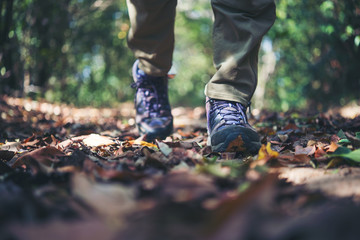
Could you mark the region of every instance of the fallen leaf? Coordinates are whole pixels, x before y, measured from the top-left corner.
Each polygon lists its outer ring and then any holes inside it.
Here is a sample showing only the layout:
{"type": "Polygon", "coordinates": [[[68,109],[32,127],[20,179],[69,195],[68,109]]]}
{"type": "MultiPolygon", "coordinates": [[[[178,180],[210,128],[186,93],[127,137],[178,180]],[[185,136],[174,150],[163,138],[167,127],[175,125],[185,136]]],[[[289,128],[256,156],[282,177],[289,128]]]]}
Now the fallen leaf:
{"type": "Polygon", "coordinates": [[[144,164],[150,166],[164,170],[167,170],[168,166],[167,168],[166,163],[167,159],[163,159],[160,152],[151,152],[147,147],[143,147],[140,151],[144,154],[145,158],[144,164]]]}
{"type": "Polygon", "coordinates": [[[307,146],[313,146],[317,144],[318,143],[314,140],[310,140],[307,142],[307,146]]]}
{"type": "Polygon", "coordinates": [[[290,166],[295,164],[296,165],[305,165],[309,164],[311,159],[310,158],[307,154],[288,155],[281,154],[278,157],[279,163],[280,163],[285,166],[290,166]]]}
{"type": "Polygon", "coordinates": [[[322,147],[318,147],[315,152],[314,156],[315,158],[319,158],[325,156],[326,154],[326,153],[322,147]]]}
{"type": "Polygon", "coordinates": [[[341,139],[346,139],[346,136],[343,130],[341,128],[337,134],[337,136],[341,139]]]}
{"type": "Polygon", "coordinates": [[[191,137],[195,134],[193,133],[189,132],[191,133],[187,133],[183,132],[180,128],[177,132],[180,136],[187,138],[191,137]]]}
{"type": "Polygon", "coordinates": [[[298,154],[300,155],[296,155],[295,154],[294,159],[293,161],[297,163],[302,163],[309,164],[311,159],[310,158],[307,154],[298,154]]]}
{"type": "Polygon", "coordinates": [[[114,144],[114,142],[110,137],[102,136],[98,134],[90,134],[89,136],[84,139],[83,138],[83,143],[88,146],[90,147],[94,147],[105,146],[114,144]]]}
{"type": "Polygon", "coordinates": [[[82,136],[74,137],[63,141],[57,144],[56,147],[61,148],[59,149],[64,149],[68,147],[74,143],[77,142],[79,142],[88,137],[90,136],[88,135],[84,135],[82,136]]]}
{"type": "Polygon", "coordinates": [[[340,151],[335,151],[334,154],[329,155],[332,157],[340,157],[352,160],[353,161],[360,163],[360,149],[358,149],[353,151],[342,153],[337,153],[340,151]]]}
{"type": "Polygon", "coordinates": [[[157,148],[157,145],[144,141],[136,140],[131,140],[126,142],[130,143],[128,144],[135,145],[139,145],[152,148],[157,148]]]}
{"type": "Polygon", "coordinates": [[[279,156],[279,153],[271,149],[271,145],[269,141],[267,144],[268,145],[262,145],[258,153],[258,159],[251,163],[250,167],[253,168],[257,166],[261,166],[266,164],[269,160],[276,158],[279,156]]]}
{"type": "Polygon", "coordinates": [[[299,129],[295,123],[290,123],[284,127],[283,130],[298,130],[299,129]]]}
{"type": "Polygon", "coordinates": [[[21,143],[19,142],[9,142],[5,144],[0,146],[0,150],[4,150],[14,152],[18,152],[22,147],[21,143]]]}
{"type": "Polygon", "coordinates": [[[35,146],[39,141],[36,137],[34,133],[33,135],[23,141],[22,144],[25,146],[35,146]]]}
{"type": "Polygon", "coordinates": [[[285,134],[285,135],[280,134],[276,135],[278,136],[281,141],[282,142],[286,142],[284,141],[288,140],[289,136],[285,134]]]}
{"type": "Polygon", "coordinates": [[[348,139],[340,139],[338,143],[343,144],[341,145],[346,145],[351,143],[352,142],[348,139]]]}
{"type": "Polygon", "coordinates": [[[334,142],[330,142],[332,143],[324,148],[326,151],[327,152],[335,152],[336,150],[339,146],[340,145],[336,145],[338,144],[334,142]]]}
{"type": "Polygon", "coordinates": [[[351,152],[351,150],[349,148],[345,147],[338,147],[336,151],[335,150],[334,155],[336,155],[347,154],[351,152]]]}
{"type": "Polygon", "coordinates": [[[43,147],[35,150],[31,152],[25,154],[17,159],[12,166],[12,168],[20,167],[25,166],[30,168],[34,175],[35,174],[39,172],[46,172],[46,173],[50,172],[54,170],[54,166],[60,161],[58,157],[62,157],[66,156],[63,152],[54,147],[48,146],[47,147],[43,147]]]}
{"type": "Polygon", "coordinates": [[[332,135],[330,140],[332,141],[330,142],[334,142],[337,143],[340,139],[340,137],[334,134],[335,135],[332,135]]]}
{"type": "Polygon", "coordinates": [[[295,145],[295,155],[299,155],[303,154],[308,155],[312,155],[314,154],[316,150],[315,146],[308,146],[304,148],[301,146],[297,145],[296,147],[295,145]]]}
{"type": "Polygon", "coordinates": [[[157,145],[159,149],[165,156],[169,156],[172,151],[172,148],[171,148],[166,144],[160,141],[158,141],[156,140],[157,145]]]}

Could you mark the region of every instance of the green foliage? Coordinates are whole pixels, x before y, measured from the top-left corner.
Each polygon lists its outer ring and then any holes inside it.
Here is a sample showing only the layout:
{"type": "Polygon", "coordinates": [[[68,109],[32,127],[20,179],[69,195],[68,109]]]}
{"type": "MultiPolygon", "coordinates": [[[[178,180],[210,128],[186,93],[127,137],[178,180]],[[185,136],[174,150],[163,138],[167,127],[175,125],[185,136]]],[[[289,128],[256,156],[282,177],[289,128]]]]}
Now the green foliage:
{"type": "Polygon", "coordinates": [[[19,88],[28,84],[42,87],[37,92],[38,97],[44,97],[51,101],[62,101],[79,105],[108,105],[116,101],[128,100],[132,94],[129,90],[130,78],[128,72],[129,67],[133,61],[131,53],[127,50],[126,35],[129,25],[125,0],[113,1],[78,0],[54,1],[27,0],[27,1],[14,0],[13,21],[9,34],[12,49],[19,49],[16,56],[4,56],[12,59],[16,64],[22,67],[19,76],[15,75],[17,69],[13,68],[9,78],[25,79],[25,84],[21,82],[19,88]],[[29,78],[29,83],[26,83],[26,78],[29,78]]]}
{"type": "MultiPolygon", "coordinates": [[[[134,57],[127,47],[126,39],[129,23],[125,0],[66,0],[62,1],[20,0],[3,0],[0,4],[0,93],[17,94],[19,97],[23,93],[37,97],[43,97],[51,101],[61,101],[78,105],[107,106],[132,99],[134,91],[129,87],[132,81],[129,73],[134,57]]],[[[275,72],[267,84],[265,94],[265,107],[275,110],[285,110],[309,106],[321,109],[333,104],[341,105],[354,99],[358,99],[360,86],[360,9],[355,0],[342,1],[332,0],[314,1],[277,0],[277,20],[268,35],[271,40],[277,59],[275,72]]],[[[176,44],[173,63],[178,73],[175,79],[170,81],[170,100],[173,105],[203,105],[204,97],[203,88],[213,73],[211,32],[212,26],[212,16],[209,1],[205,0],[192,1],[185,0],[179,2],[176,23],[176,44]]]]}
{"type": "Polygon", "coordinates": [[[194,106],[197,105],[203,105],[205,100],[204,89],[205,85],[209,80],[214,72],[212,61],[212,41],[210,37],[211,35],[211,13],[210,7],[207,1],[198,1],[194,6],[188,9],[181,9],[181,5],[177,15],[175,28],[176,36],[176,45],[174,55],[174,65],[177,71],[177,75],[175,79],[170,82],[170,102],[177,104],[194,106]]]}
{"type": "Polygon", "coordinates": [[[355,162],[360,163],[360,149],[359,149],[352,151],[349,149],[345,147],[339,147],[334,153],[329,156],[334,157],[339,157],[343,158],[348,159],[355,162]]]}
{"type": "Polygon", "coordinates": [[[287,110],[291,108],[305,107],[306,103],[321,110],[333,104],[340,105],[359,97],[360,85],[360,73],[357,69],[360,65],[360,9],[355,0],[343,1],[329,0],[317,1],[313,0],[301,1],[277,0],[277,21],[269,33],[269,37],[273,40],[273,44],[278,60],[275,74],[267,87],[266,96],[268,107],[278,110],[287,110]]]}
{"type": "MultiPolygon", "coordinates": [[[[12,11],[7,11],[5,2],[1,4],[1,19],[5,18],[6,14],[11,15],[12,22],[7,22],[3,25],[10,29],[1,28],[2,32],[7,31],[8,38],[5,46],[1,51],[4,55],[5,61],[0,66],[2,93],[9,93],[14,94],[14,90],[18,90],[20,96],[22,92],[37,97],[44,97],[50,101],[60,101],[80,105],[108,106],[123,101],[132,100],[134,91],[130,87],[131,82],[130,69],[134,59],[133,55],[127,47],[126,39],[128,30],[130,26],[125,0],[111,0],[107,1],[93,0],[82,0],[50,1],[30,0],[24,1],[14,0],[12,11]]],[[[204,99],[203,89],[211,74],[209,66],[212,66],[210,54],[211,50],[210,34],[211,20],[210,16],[202,16],[203,12],[209,15],[210,7],[206,1],[199,1],[193,8],[180,10],[177,19],[177,45],[174,56],[174,64],[178,73],[177,77],[170,82],[170,97],[173,104],[180,103],[190,105],[201,105],[204,99]]]]}

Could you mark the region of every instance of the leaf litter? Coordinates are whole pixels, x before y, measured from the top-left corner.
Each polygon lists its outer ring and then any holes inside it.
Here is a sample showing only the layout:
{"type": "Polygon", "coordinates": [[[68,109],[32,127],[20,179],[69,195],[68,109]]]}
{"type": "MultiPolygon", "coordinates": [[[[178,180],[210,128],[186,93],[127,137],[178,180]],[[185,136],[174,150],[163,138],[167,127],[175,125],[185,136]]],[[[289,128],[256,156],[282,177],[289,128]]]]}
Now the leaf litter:
{"type": "Polygon", "coordinates": [[[0,104],[2,112],[0,120],[1,133],[0,138],[0,230],[3,239],[37,239],[43,235],[56,239],[111,239],[356,239],[360,232],[356,225],[356,220],[360,210],[360,118],[346,119],[339,116],[320,114],[307,116],[296,113],[273,113],[263,112],[260,119],[251,120],[261,136],[263,144],[257,156],[243,156],[233,152],[219,154],[212,151],[206,144],[207,136],[205,118],[195,119],[191,109],[182,110],[181,120],[188,118],[192,125],[179,124],[167,139],[148,142],[137,134],[132,119],[131,110],[84,110],[63,106],[56,114],[40,106],[52,106],[47,103],[30,103],[20,99],[1,97],[0,104]],[[39,107],[29,109],[30,105],[39,107]]]}

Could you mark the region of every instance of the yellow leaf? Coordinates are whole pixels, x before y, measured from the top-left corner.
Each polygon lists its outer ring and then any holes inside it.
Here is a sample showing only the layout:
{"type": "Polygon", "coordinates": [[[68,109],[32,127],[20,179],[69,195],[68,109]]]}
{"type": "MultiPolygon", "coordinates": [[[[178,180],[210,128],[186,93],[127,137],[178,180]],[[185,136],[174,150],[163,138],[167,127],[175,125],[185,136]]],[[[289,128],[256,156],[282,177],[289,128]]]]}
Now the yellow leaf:
{"type": "Polygon", "coordinates": [[[256,161],[255,161],[249,166],[252,168],[259,166],[265,165],[269,160],[276,158],[279,156],[279,153],[271,149],[271,145],[269,141],[266,146],[264,145],[262,145],[258,153],[258,157],[256,161]]]}
{"type": "Polygon", "coordinates": [[[131,141],[127,141],[132,145],[135,144],[148,147],[153,147],[157,148],[157,146],[155,144],[149,143],[145,141],[135,140],[129,140],[131,141]]]}
{"type": "Polygon", "coordinates": [[[264,145],[262,145],[258,153],[258,157],[257,159],[258,161],[261,160],[265,159],[267,155],[266,148],[266,146],[264,145]]]}
{"type": "Polygon", "coordinates": [[[279,153],[275,151],[274,152],[271,148],[271,146],[270,142],[268,142],[266,148],[266,150],[268,154],[271,158],[275,158],[279,156],[279,153]]]}

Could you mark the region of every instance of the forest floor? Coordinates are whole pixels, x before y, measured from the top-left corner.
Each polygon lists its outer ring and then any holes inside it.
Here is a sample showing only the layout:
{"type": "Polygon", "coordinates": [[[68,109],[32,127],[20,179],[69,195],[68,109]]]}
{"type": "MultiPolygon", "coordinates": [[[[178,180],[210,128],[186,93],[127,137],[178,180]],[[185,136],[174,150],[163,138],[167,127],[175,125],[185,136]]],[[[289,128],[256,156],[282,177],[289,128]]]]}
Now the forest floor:
{"type": "Polygon", "coordinates": [[[134,111],[131,104],[122,104],[116,109],[74,108],[70,106],[45,103],[1,96],[0,104],[0,239],[103,239],[147,240],[206,239],[217,240],[262,239],[287,240],[294,239],[359,239],[360,191],[360,119],[359,108],[350,109],[347,113],[353,114],[352,118],[345,118],[339,114],[343,109],[325,113],[280,113],[262,112],[250,121],[261,136],[263,145],[257,156],[244,156],[234,153],[215,154],[206,144],[207,138],[205,112],[204,108],[173,108],[175,132],[165,140],[149,142],[139,137],[134,125],[134,111]]]}

